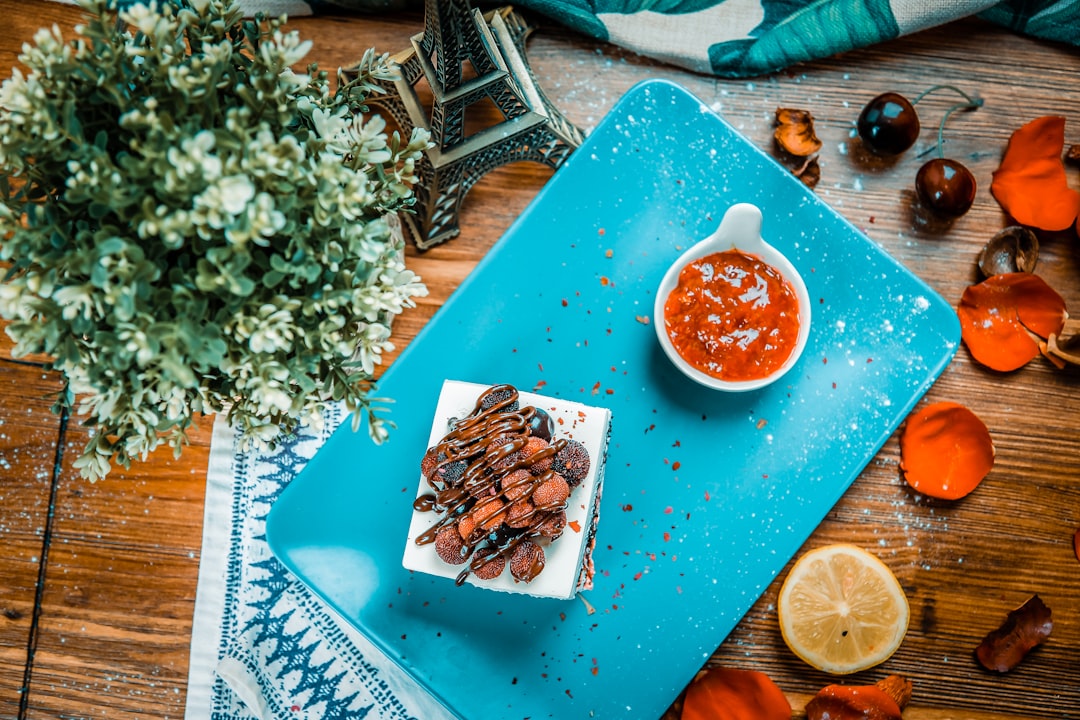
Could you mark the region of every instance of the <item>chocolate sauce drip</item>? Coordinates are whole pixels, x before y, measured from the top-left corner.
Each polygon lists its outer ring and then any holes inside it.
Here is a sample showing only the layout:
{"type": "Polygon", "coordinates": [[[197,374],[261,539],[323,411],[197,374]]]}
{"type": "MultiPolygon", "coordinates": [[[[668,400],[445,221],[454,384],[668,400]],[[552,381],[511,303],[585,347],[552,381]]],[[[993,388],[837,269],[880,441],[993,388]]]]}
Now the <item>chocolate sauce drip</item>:
{"type": "MultiPolygon", "coordinates": [[[[520,473],[512,480],[508,479],[518,470],[529,470],[536,464],[552,459],[568,442],[557,438],[540,451],[523,457],[521,453],[538,424],[534,420],[540,411],[531,406],[519,407],[517,390],[512,385],[495,385],[482,393],[470,415],[451,422],[449,431],[429,452],[439,459],[428,480],[434,492],[417,497],[412,506],[419,512],[441,512],[440,520],[414,540],[419,545],[432,543],[441,528],[452,524],[481,503],[498,502],[502,505],[485,516],[464,541],[462,556],[470,559],[468,566],[457,576],[457,584],[462,584],[470,573],[499,558],[508,558],[519,545],[527,540],[557,538],[563,531],[558,519],[567,502],[536,505],[515,519],[516,529],[504,524],[514,503],[531,502],[535,489],[556,474],[551,468],[535,475],[520,473]],[[463,473],[446,473],[447,486],[441,487],[431,479],[445,466],[462,461],[467,464],[463,473]]],[[[518,579],[531,582],[544,568],[542,551],[518,579]]]]}

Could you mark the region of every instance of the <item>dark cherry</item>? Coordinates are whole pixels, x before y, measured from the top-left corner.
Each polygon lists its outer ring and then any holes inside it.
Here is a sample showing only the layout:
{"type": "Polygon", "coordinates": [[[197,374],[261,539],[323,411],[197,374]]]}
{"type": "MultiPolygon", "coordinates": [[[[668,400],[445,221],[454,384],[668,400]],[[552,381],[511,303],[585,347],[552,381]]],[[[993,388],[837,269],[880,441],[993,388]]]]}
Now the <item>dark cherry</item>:
{"type": "Polygon", "coordinates": [[[539,408],[534,408],[535,412],[529,422],[529,434],[535,436],[547,441],[551,440],[554,433],[555,426],[553,420],[547,412],[539,408]]]}
{"type": "Polygon", "coordinates": [[[870,100],[861,111],[857,121],[857,131],[863,142],[873,151],[885,155],[895,155],[903,152],[912,146],[919,137],[921,126],[918,115],[911,101],[896,92],[886,92],[870,100]]]}
{"type": "Polygon", "coordinates": [[[946,158],[937,158],[927,162],[919,169],[916,179],[916,189],[921,202],[937,215],[948,218],[956,218],[966,213],[972,206],[976,193],[976,181],[971,171],[959,162],[946,158]]]}

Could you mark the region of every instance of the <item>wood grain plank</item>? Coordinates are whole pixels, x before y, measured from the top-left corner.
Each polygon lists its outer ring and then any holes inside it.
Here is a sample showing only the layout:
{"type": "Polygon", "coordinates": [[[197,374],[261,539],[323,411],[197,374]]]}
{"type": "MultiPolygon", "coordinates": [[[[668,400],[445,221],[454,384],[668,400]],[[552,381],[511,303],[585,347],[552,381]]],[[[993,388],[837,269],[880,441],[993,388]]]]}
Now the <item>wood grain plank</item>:
{"type": "MultiPolygon", "coordinates": [[[[974,19],[753,80],[725,80],[688,73],[567,31],[532,14],[537,30],[529,41],[529,60],[545,92],[570,120],[589,131],[636,82],[663,76],[686,86],[762,150],[771,154],[773,114],[778,105],[811,109],[823,144],[820,196],[952,303],[976,277],[974,259],[987,238],[1007,221],[989,192],[989,180],[1012,129],[1041,114],[1060,114],[1080,118],[1080,97],[1074,92],[1078,51],[1029,39],[974,19]],[[949,100],[933,96],[919,105],[925,130],[914,149],[889,163],[860,153],[851,131],[861,103],[885,89],[913,94],[945,80],[985,98],[985,108],[952,117],[946,131],[948,153],[971,167],[980,184],[973,211],[951,223],[933,222],[914,209],[913,175],[934,145],[934,129],[949,100]]],[[[1008,376],[984,370],[962,349],[924,401],[953,400],[971,406],[989,426],[998,450],[997,466],[977,492],[957,504],[932,501],[912,494],[900,478],[898,442],[891,437],[808,543],[853,542],[877,552],[894,569],[909,595],[914,618],[908,638],[893,660],[844,682],[872,682],[888,672],[904,672],[916,681],[915,701],[904,717],[925,720],[1079,717],[1080,687],[1071,672],[1080,642],[1077,560],[1071,553],[1071,532],[1080,525],[1080,370],[1058,371],[1040,360],[1008,376]],[[1050,641],[1008,676],[989,675],[975,666],[970,654],[980,638],[1032,592],[1038,592],[1055,612],[1056,627],[1050,641]]],[[[188,638],[199,551],[208,422],[194,445],[176,462],[165,452],[93,486],[64,471],[59,487],[55,528],[49,554],[29,717],[177,717],[183,710],[188,638]]],[[[550,169],[518,162],[489,174],[469,193],[462,208],[460,238],[421,254],[410,247],[407,262],[428,283],[430,295],[396,321],[394,358],[423,327],[546,182],[550,169]]],[[[776,627],[775,604],[782,571],[710,662],[763,669],[802,707],[814,691],[835,679],[811,670],[787,651],[776,627]]],[[[392,52],[406,47],[422,20],[416,12],[387,16],[298,19],[289,24],[316,43],[312,58],[328,69],[354,62],[366,47],[392,52]]],[[[0,0],[7,24],[0,38],[0,67],[12,65],[20,44],[40,25],[56,21],[69,28],[75,11],[61,5],[0,0]]],[[[1080,244],[1068,233],[1042,235],[1043,256],[1038,269],[1074,308],[1080,307],[1080,244]]],[[[73,428],[65,448],[66,466],[83,437],[73,428]]],[[[22,387],[0,400],[21,409],[26,396],[22,387]]]]}
{"type": "Polygon", "coordinates": [[[57,377],[34,366],[0,360],[0,538],[5,550],[0,556],[0,662],[0,717],[17,717],[22,696],[28,653],[33,638],[34,610],[57,446],[60,436],[60,418],[50,412],[51,401],[47,396],[60,388],[57,377]]]}
{"type": "Polygon", "coordinates": [[[206,470],[212,421],[200,422],[179,461],[164,447],[127,471],[119,467],[103,480],[88,484],[70,466],[86,439],[85,431],[75,425],[68,428],[63,465],[57,489],[53,527],[46,569],[46,589],[42,601],[27,718],[82,716],[89,707],[111,718],[182,717],[185,700],[190,637],[200,554],[206,470]]]}
{"type": "MultiPolygon", "coordinates": [[[[148,539],[120,538],[105,532],[100,542],[66,537],[61,533],[54,539],[49,555],[49,583],[42,605],[41,632],[34,664],[27,718],[90,717],[97,716],[113,718],[182,717],[184,710],[194,595],[198,561],[197,549],[185,549],[175,540],[172,548],[148,539]]],[[[135,527],[135,520],[127,520],[127,528],[135,527]]]]}

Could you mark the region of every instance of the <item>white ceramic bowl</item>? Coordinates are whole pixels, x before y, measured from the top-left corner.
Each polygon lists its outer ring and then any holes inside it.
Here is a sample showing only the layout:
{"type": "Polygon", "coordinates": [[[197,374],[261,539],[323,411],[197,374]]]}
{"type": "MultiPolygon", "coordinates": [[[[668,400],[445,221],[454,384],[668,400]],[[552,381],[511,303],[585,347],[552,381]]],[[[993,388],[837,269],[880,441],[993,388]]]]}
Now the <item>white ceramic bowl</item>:
{"type": "Polygon", "coordinates": [[[750,391],[769,385],[784,375],[798,360],[806,344],[811,324],[811,305],[805,284],[801,276],[786,256],[764,241],[761,236],[762,212],[756,205],[741,203],[732,206],[728,209],[715,232],[686,251],[673,263],[665,274],[657,290],[653,313],[655,330],[661,346],[673,364],[689,378],[708,388],[725,391],[750,391]],[[799,329],[794,348],[784,363],[768,376],[744,381],[727,381],[709,375],[690,365],[676,350],[667,333],[664,309],[668,297],[677,284],[679,273],[690,262],[710,254],[735,249],[756,256],[776,269],[792,284],[799,306],[799,329]]]}

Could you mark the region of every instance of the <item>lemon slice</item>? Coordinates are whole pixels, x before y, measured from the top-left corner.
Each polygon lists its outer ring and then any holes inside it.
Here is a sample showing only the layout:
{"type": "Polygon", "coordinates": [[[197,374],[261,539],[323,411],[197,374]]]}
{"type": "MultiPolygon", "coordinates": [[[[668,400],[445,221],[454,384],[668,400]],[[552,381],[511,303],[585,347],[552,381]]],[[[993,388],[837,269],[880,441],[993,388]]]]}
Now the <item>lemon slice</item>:
{"type": "Polygon", "coordinates": [[[890,657],[900,645],[908,629],[909,607],[906,596],[893,573],[874,555],[853,545],[833,544],[806,552],[794,564],[781,588],[777,605],[779,623],[784,641],[797,656],[813,667],[832,674],[850,674],[878,665],[890,657]]]}

